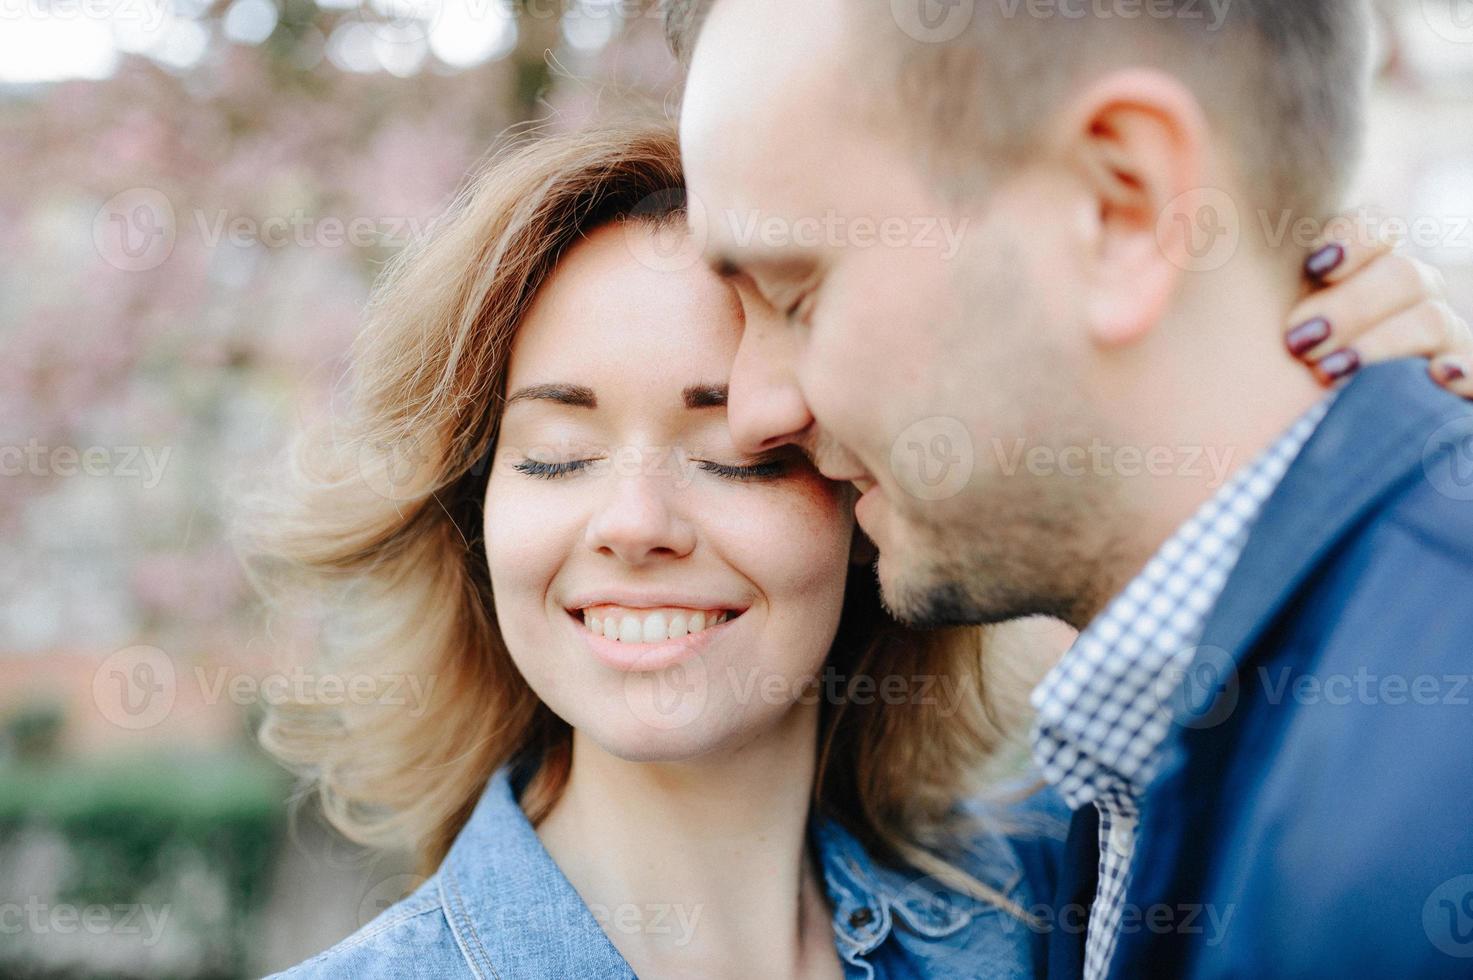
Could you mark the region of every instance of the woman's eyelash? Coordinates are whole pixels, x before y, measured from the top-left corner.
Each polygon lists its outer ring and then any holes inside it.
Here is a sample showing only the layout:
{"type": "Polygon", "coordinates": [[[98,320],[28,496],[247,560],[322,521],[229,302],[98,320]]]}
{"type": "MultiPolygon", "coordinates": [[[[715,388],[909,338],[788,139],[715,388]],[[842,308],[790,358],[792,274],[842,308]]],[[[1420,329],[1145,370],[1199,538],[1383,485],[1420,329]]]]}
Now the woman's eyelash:
{"type": "MultiPolygon", "coordinates": [[[[754,480],[773,479],[786,473],[786,463],[781,459],[745,465],[731,465],[703,459],[697,463],[703,469],[716,475],[733,480],[754,480]]],[[[530,477],[550,480],[583,470],[599,461],[595,459],[584,459],[565,462],[549,462],[527,459],[513,464],[514,469],[530,477]]]]}
{"type": "Polygon", "coordinates": [[[551,463],[528,459],[515,463],[513,468],[531,477],[543,479],[551,479],[584,469],[596,461],[587,459],[556,463],[551,463]]]}
{"type": "Polygon", "coordinates": [[[717,475],[736,480],[750,480],[771,479],[782,475],[786,469],[785,462],[780,459],[742,466],[723,464],[711,461],[700,461],[699,465],[704,469],[717,475]]]}

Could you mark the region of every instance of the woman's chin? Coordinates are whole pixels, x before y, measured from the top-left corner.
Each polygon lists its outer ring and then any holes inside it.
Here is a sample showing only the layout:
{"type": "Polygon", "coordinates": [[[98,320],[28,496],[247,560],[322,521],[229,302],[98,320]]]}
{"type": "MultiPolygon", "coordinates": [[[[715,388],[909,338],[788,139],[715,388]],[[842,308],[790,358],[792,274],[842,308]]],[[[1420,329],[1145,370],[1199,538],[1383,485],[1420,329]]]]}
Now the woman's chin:
{"type": "Polygon", "coordinates": [[[666,731],[654,730],[635,721],[623,725],[603,726],[596,730],[585,729],[581,732],[608,754],[623,761],[633,763],[673,763],[693,761],[720,749],[729,739],[698,727],[666,731]]]}
{"type": "Polygon", "coordinates": [[[654,763],[688,762],[748,743],[773,724],[770,718],[733,716],[729,713],[708,709],[687,716],[677,712],[663,713],[651,711],[655,704],[634,699],[621,710],[612,710],[586,725],[573,724],[585,736],[610,755],[627,762],[654,763]]]}
{"type": "Polygon", "coordinates": [[[545,702],[582,737],[615,758],[630,762],[685,762],[739,748],[770,737],[785,739],[802,728],[793,726],[793,712],[804,710],[800,701],[790,695],[801,687],[801,679],[782,675],[781,697],[754,684],[751,691],[734,690],[719,680],[725,675],[705,669],[704,659],[698,656],[691,662],[661,671],[622,674],[610,685],[602,677],[596,685],[574,692],[567,687],[546,690],[545,702]]]}

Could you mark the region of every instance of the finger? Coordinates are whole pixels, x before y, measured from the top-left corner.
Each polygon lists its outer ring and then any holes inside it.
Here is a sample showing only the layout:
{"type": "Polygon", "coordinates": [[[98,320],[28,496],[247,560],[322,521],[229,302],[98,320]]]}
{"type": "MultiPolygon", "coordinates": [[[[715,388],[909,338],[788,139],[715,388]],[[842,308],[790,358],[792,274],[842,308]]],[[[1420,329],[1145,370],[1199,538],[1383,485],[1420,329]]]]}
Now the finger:
{"type": "Polygon", "coordinates": [[[1465,356],[1473,354],[1473,334],[1467,322],[1446,302],[1439,300],[1425,301],[1396,314],[1362,335],[1354,344],[1364,363],[1373,363],[1407,357],[1433,357],[1441,355],[1465,356]]]}
{"type": "Polygon", "coordinates": [[[1422,302],[1441,299],[1446,292],[1440,271],[1422,261],[1398,254],[1385,254],[1371,262],[1358,275],[1310,295],[1291,311],[1286,343],[1292,355],[1313,363],[1334,351],[1358,342],[1361,336],[1391,317],[1422,302]]]}
{"type": "Polygon", "coordinates": [[[1350,215],[1343,215],[1331,221],[1315,244],[1304,263],[1304,275],[1314,286],[1328,286],[1345,281],[1381,257],[1397,250],[1399,243],[1383,224],[1373,220],[1362,214],[1359,221],[1350,215]]]}
{"type": "Polygon", "coordinates": [[[1437,358],[1431,364],[1429,370],[1434,379],[1447,390],[1466,399],[1473,400],[1473,355],[1450,355],[1437,358]]]}
{"type": "Polygon", "coordinates": [[[1340,347],[1314,362],[1316,373],[1324,383],[1332,383],[1354,372],[1364,365],[1402,358],[1439,356],[1466,357],[1473,355],[1473,332],[1466,321],[1443,301],[1425,301],[1390,317],[1359,337],[1355,344],[1340,347]]]}

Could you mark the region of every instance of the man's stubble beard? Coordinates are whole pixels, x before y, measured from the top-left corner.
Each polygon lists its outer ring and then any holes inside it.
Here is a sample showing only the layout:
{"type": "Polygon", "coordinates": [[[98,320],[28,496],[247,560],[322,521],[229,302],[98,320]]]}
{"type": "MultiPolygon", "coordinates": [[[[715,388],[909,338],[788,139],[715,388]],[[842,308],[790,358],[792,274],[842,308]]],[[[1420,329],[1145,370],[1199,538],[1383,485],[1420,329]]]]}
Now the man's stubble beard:
{"type": "MultiPolygon", "coordinates": [[[[925,504],[894,513],[901,547],[876,561],[877,576],[882,562],[894,569],[888,582],[881,576],[881,600],[894,618],[918,628],[995,624],[1035,616],[1053,617],[1081,628],[1114,593],[1126,529],[1119,482],[1107,475],[1049,476],[981,470],[974,474],[967,507],[958,499],[942,504],[952,515],[927,513],[925,504]]],[[[994,399],[1010,393],[989,418],[991,425],[1024,434],[1030,444],[1053,449],[1057,460],[1066,448],[1089,445],[1102,420],[1101,412],[1080,395],[1078,386],[1063,375],[1046,375],[1046,385],[1017,383],[1018,364],[1070,364],[1073,360],[1055,335],[1059,311],[1045,303],[1049,279],[1031,272],[1019,230],[997,227],[986,237],[972,238],[955,262],[955,319],[931,324],[942,349],[974,353],[966,370],[937,371],[950,384],[929,401],[935,405],[965,406],[976,397],[977,378],[991,379],[994,399]],[[977,348],[977,336],[986,334],[989,345],[977,348]]]]}
{"type": "Polygon", "coordinates": [[[912,539],[906,564],[895,568],[896,554],[875,559],[875,574],[880,577],[882,601],[889,615],[914,628],[991,625],[1036,616],[1054,617],[1081,629],[1113,593],[1118,547],[1098,503],[1054,494],[1031,495],[1034,500],[987,508],[990,520],[945,527],[908,518],[904,524],[912,539]],[[882,561],[893,569],[888,581],[879,571],[882,561]],[[1052,504],[1041,508],[1036,505],[1040,496],[1052,504]]]}

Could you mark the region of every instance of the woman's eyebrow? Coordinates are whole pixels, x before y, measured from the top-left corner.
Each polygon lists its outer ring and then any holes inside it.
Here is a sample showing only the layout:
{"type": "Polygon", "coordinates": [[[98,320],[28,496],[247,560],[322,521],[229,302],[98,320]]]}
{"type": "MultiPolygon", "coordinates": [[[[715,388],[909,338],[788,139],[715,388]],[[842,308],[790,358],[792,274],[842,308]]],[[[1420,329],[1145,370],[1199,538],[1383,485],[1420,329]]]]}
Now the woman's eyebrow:
{"type": "MultiPolygon", "coordinates": [[[[541,383],[522,387],[506,398],[505,407],[520,401],[542,400],[573,407],[595,409],[598,403],[595,392],[587,386],[564,383],[541,383]]],[[[725,383],[700,383],[685,387],[682,392],[682,401],[686,409],[722,408],[727,405],[729,388],[725,383]]]]}
{"type": "Polygon", "coordinates": [[[728,396],[728,385],[724,384],[707,383],[688,386],[682,390],[682,398],[684,406],[688,409],[721,408],[727,406],[728,396]]]}
{"type": "Polygon", "coordinates": [[[543,383],[523,387],[507,397],[503,404],[505,408],[519,401],[539,400],[550,401],[567,406],[593,409],[597,408],[597,397],[592,389],[582,385],[558,383],[543,383]]]}

